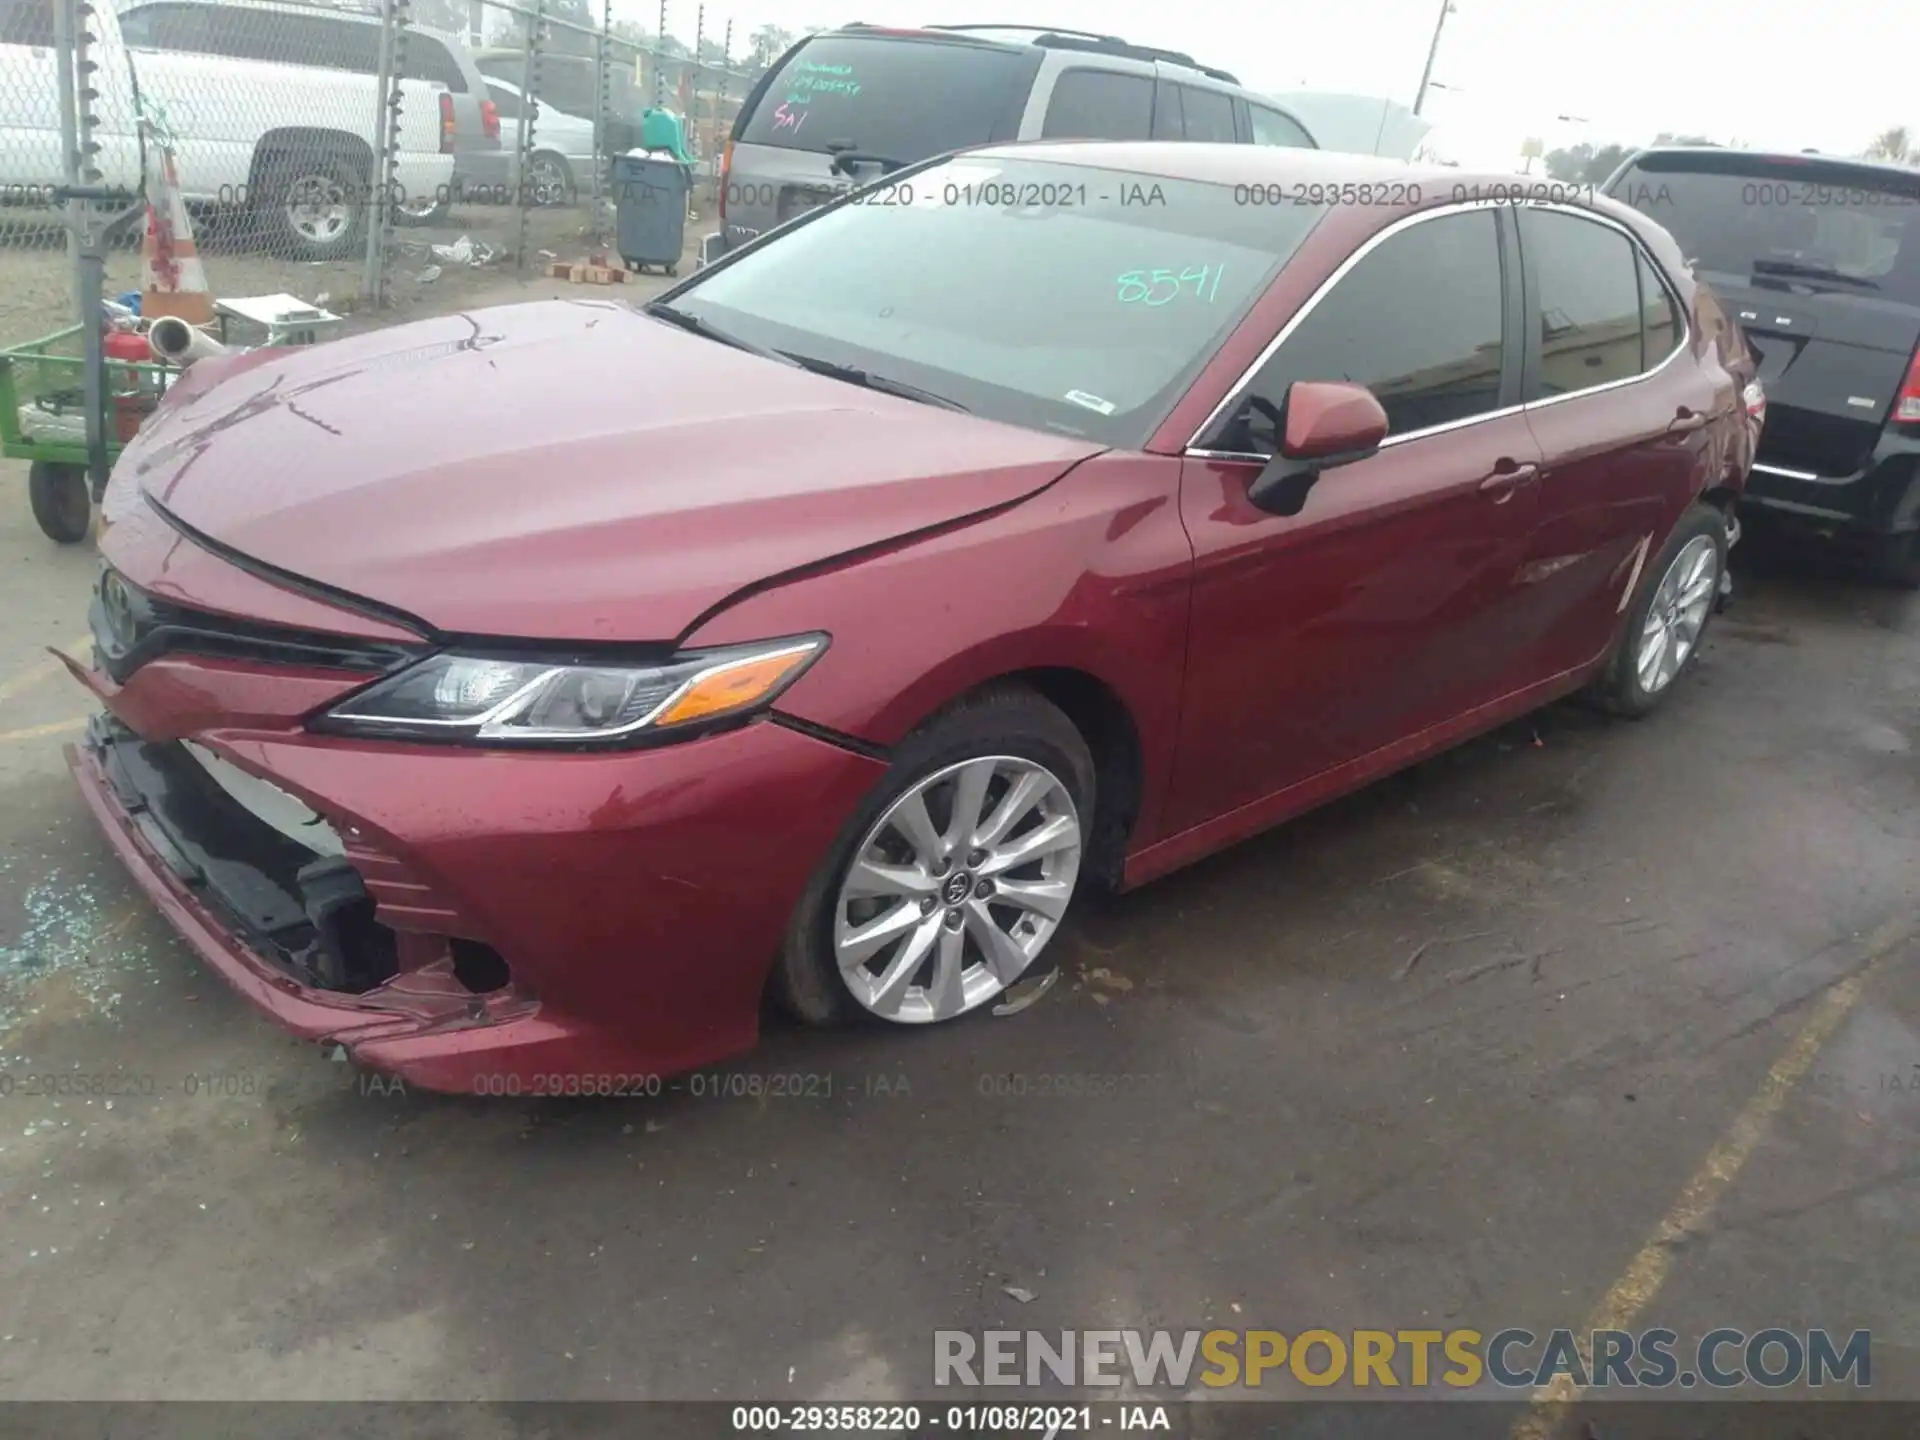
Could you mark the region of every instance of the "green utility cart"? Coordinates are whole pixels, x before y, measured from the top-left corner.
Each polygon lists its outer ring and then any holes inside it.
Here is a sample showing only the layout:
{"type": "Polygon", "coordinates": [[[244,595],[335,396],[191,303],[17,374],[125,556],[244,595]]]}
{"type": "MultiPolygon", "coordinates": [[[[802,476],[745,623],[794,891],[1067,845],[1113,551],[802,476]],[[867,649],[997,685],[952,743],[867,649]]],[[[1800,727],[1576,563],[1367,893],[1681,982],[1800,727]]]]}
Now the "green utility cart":
{"type": "MultiPolygon", "coordinates": [[[[90,531],[92,501],[87,469],[82,325],[75,326],[0,352],[0,455],[30,461],[29,486],[32,513],[43,532],[61,544],[79,543],[90,531]]],[[[177,372],[164,364],[106,360],[105,408],[109,462],[116,460],[133,428],[177,372]]]]}

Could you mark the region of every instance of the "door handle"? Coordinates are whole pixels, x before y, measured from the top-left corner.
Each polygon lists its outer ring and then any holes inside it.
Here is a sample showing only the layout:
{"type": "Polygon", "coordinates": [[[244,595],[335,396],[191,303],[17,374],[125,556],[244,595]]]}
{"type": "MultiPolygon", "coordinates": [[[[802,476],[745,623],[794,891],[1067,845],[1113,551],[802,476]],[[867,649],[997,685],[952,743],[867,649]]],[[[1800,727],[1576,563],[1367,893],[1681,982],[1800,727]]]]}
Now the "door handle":
{"type": "Polygon", "coordinates": [[[1492,497],[1496,503],[1504,503],[1522,485],[1535,479],[1540,474],[1539,466],[1531,462],[1516,465],[1504,460],[1491,472],[1482,478],[1478,486],[1479,491],[1492,497]]]}
{"type": "Polygon", "coordinates": [[[1666,433],[1676,436],[1694,433],[1708,425],[1717,417],[1710,413],[1693,411],[1683,408],[1669,426],[1666,433]]]}

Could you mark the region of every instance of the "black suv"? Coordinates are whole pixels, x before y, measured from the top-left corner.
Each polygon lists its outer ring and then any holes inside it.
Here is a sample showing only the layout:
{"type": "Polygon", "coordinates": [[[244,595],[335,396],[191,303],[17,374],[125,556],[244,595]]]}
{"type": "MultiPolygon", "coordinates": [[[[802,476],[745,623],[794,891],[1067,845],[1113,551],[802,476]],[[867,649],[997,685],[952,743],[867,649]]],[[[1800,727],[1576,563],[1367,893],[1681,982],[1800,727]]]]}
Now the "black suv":
{"type": "Polygon", "coordinates": [[[1759,380],[1766,393],[1765,425],[1742,505],[1825,534],[1862,542],[1875,578],[1909,588],[1920,587],[1920,169],[1809,154],[1776,154],[1716,148],[1655,148],[1634,155],[1606,184],[1605,191],[1662,223],[1739,320],[1760,360],[1759,380]]]}

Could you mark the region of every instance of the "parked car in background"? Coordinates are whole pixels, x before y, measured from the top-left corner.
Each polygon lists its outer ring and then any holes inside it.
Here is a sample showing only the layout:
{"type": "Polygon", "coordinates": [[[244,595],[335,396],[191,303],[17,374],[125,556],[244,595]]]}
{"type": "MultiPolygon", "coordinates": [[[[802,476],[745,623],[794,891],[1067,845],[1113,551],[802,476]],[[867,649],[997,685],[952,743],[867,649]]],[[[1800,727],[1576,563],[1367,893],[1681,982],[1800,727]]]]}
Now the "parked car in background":
{"type": "MultiPolygon", "coordinates": [[[[549,104],[540,104],[531,114],[532,132],[527,141],[526,186],[529,201],[539,205],[569,205],[587,192],[596,166],[606,169],[595,149],[595,127],[592,120],[565,112],[549,104]]],[[[513,154],[519,154],[519,126],[522,113],[528,109],[519,86],[495,79],[486,81],[487,93],[502,119],[513,154]]]]}
{"type": "Polygon", "coordinates": [[[1387,97],[1341,92],[1295,91],[1275,93],[1272,97],[1311,130],[1320,148],[1411,160],[1430,131],[1431,125],[1404,105],[1387,97]]]}
{"type": "Polygon", "coordinates": [[[931,26],[916,30],[850,25],[805,37],[770,67],[742,102],[722,163],[718,205],[721,230],[702,239],[701,265],[867,179],[947,151],[1014,139],[1186,140],[1315,148],[1315,137],[1285,106],[1240,86],[1234,76],[1178,53],[1136,45],[1114,36],[1022,26],[931,26]]]}
{"type": "MultiPolygon", "coordinates": [[[[381,25],[378,15],[281,0],[154,0],[125,8],[118,20],[124,43],[135,51],[138,81],[162,100],[180,137],[180,172],[188,198],[243,204],[282,218],[284,243],[313,258],[350,252],[365,221],[365,199],[378,182],[373,161],[381,25]],[[289,207],[282,187],[300,201],[289,207]],[[287,165],[301,174],[274,173],[287,165]]],[[[402,149],[452,157],[429,167],[404,153],[394,198],[398,220],[424,224],[445,215],[460,167],[498,144],[497,122],[490,138],[474,69],[457,42],[425,30],[409,33],[401,109],[402,149]]]]}
{"type": "MultiPolygon", "coordinates": [[[[635,82],[632,61],[618,54],[618,46],[606,69],[607,94],[603,109],[599,93],[600,75],[593,58],[551,53],[541,54],[535,81],[535,96],[543,104],[575,117],[592,117],[600,110],[603,123],[601,154],[610,156],[624,153],[638,142],[638,116],[646,101],[635,82]]],[[[521,90],[526,84],[526,52],[517,48],[489,48],[477,52],[476,63],[488,80],[503,81],[521,90]]]]}
{"type": "MultiPolygon", "coordinates": [[[[262,243],[277,252],[317,260],[352,256],[362,241],[378,179],[372,158],[377,83],[373,75],[290,61],[283,41],[267,42],[281,22],[298,23],[272,6],[241,9],[183,5],[183,23],[201,24],[222,38],[182,49],[156,49],[151,40],[152,15],[132,14],[133,40],[124,35],[112,7],[95,5],[89,13],[94,57],[95,162],[106,185],[135,189],[142,183],[142,144],[136,119],[135,88],[160,103],[175,133],[181,192],[193,204],[247,207],[259,221],[262,243]]],[[[11,0],[0,8],[0,180],[14,196],[43,196],[65,179],[54,58],[53,0],[11,0]]],[[[412,78],[404,82],[395,179],[405,194],[444,193],[453,173],[450,96],[443,86],[412,78]]]]}
{"type": "Polygon", "coordinates": [[[1696,269],[1726,299],[1755,349],[1767,398],[1766,421],[1747,497],[1756,513],[1860,546],[1876,579],[1906,588],[1920,587],[1920,172],[1910,167],[1802,154],[1777,154],[1717,148],[1652,148],[1633,157],[1607,182],[1606,191],[1648,214],[1672,231],[1696,269]]]}
{"type": "Polygon", "coordinates": [[[1136,885],[1585,685],[1628,716],[1650,712],[1694,659],[1714,607],[1754,433],[1741,407],[1753,357],[1665,232],[1623,205],[1513,207],[1471,198],[1511,179],[1255,145],[1056,143],[936,157],[740,250],[644,306],[552,302],[466,312],[298,349],[204,359],[174,385],[113,472],[86,682],[106,708],[70,761],[87,802],[141,885],[212,966],[290,1030],[429,1088],[526,1094],[556,1073],[627,1091],[750,1047],[768,988],[807,1021],[943,1022],[987,1005],[1040,961],[1086,884],[1136,885]],[[644,376],[609,406],[608,377],[644,376]],[[1358,184],[1380,203],[1338,204],[1358,184]]]}

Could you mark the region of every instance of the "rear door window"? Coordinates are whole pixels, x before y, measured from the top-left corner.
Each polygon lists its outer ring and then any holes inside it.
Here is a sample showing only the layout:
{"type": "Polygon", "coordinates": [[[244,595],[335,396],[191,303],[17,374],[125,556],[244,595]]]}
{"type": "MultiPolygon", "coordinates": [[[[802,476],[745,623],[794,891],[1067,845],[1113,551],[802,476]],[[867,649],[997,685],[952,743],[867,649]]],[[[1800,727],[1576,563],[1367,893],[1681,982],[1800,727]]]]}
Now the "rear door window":
{"type": "Polygon", "coordinates": [[[1184,119],[1184,140],[1200,142],[1235,143],[1237,139],[1231,97],[1222,93],[1189,86],[1175,86],[1181,97],[1181,107],[1184,119]]]}
{"type": "Polygon", "coordinates": [[[1671,294],[1644,254],[1637,254],[1643,322],[1642,367],[1648,371],[1659,365],[1678,348],[1681,332],[1677,307],[1671,294]]]}
{"type": "Polygon", "coordinates": [[[1252,103],[1248,106],[1252,125],[1253,144],[1302,148],[1317,148],[1311,136],[1297,123],[1279,111],[1252,103]]]}
{"type": "Polygon", "coordinates": [[[1539,373],[1535,398],[1567,394],[1630,378],[1642,372],[1642,306],[1635,246],[1621,231],[1575,215],[1522,208],[1522,244],[1538,284],[1540,300],[1539,373]]]}
{"type": "Polygon", "coordinates": [[[998,138],[1024,102],[1026,84],[1038,59],[1009,48],[899,37],[824,35],[808,41],[772,76],[737,138],[743,143],[821,152],[843,145],[904,164],[998,138]]]}
{"type": "MultiPolygon", "coordinates": [[[[595,71],[591,63],[577,60],[572,57],[544,57],[539,65],[535,93],[540,102],[566,114],[591,119],[596,108],[594,90],[595,71]]],[[[518,84],[517,78],[510,74],[506,77],[518,84]]]]}
{"type": "Polygon", "coordinates": [[[1056,79],[1043,127],[1042,138],[1142,140],[1150,138],[1153,112],[1153,80],[1142,75],[1082,68],[1066,70],[1056,79]]]}
{"type": "Polygon", "coordinates": [[[1151,132],[1152,140],[1180,141],[1185,139],[1181,92],[1183,87],[1163,82],[1157,85],[1151,132]]]}
{"type": "Polygon", "coordinates": [[[1674,235],[1685,255],[1703,270],[1736,277],[1744,284],[1791,285],[1920,305],[1920,171],[1910,176],[1809,161],[1797,162],[1754,156],[1655,156],[1634,164],[1609,191],[1659,222],[1674,235]]]}

